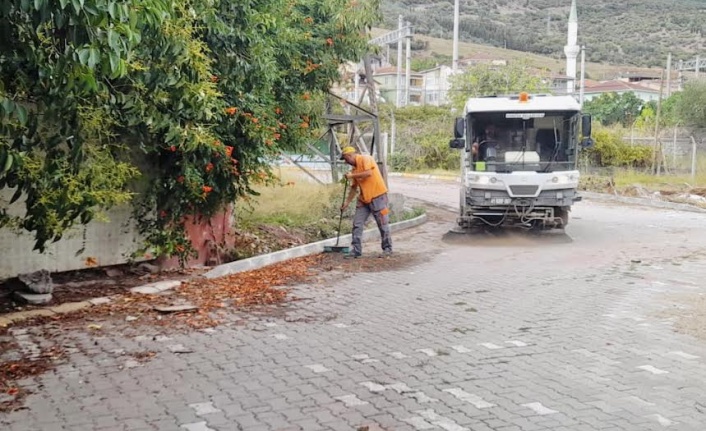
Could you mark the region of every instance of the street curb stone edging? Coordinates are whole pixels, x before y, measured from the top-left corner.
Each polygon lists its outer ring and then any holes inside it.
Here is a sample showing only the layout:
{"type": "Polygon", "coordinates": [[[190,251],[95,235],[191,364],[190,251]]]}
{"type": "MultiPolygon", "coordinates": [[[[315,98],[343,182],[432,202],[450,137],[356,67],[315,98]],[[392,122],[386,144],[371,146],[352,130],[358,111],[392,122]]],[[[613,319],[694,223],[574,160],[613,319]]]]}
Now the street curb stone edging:
{"type": "Polygon", "coordinates": [[[112,297],[100,297],[84,301],[74,302],[69,302],[49,307],[10,313],[0,317],[0,328],[4,328],[16,323],[39,317],[51,317],[57,315],[72,313],[90,307],[106,304],[112,301],[112,297]]]}
{"type": "MultiPolygon", "coordinates": [[[[248,270],[257,269],[275,263],[290,259],[314,254],[322,252],[325,246],[332,246],[336,244],[336,237],[321,241],[272,253],[217,266],[202,276],[209,278],[214,278],[248,270]]],[[[75,312],[90,307],[106,304],[112,301],[112,297],[99,297],[84,301],[64,303],[55,306],[11,313],[0,317],[0,328],[4,328],[23,321],[39,317],[48,317],[75,312]]],[[[157,294],[175,288],[182,284],[183,280],[168,280],[135,287],[129,290],[134,293],[149,294],[157,294]]],[[[389,229],[393,232],[421,225],[427,220],[428,215],[424,214],[415,218],[391,224],[389,229]]],[[[380,237],[376,227],[364,231],[363,238],[364,240],[380,237]]],[[[351,235],[340,236],[340,241],[349,240],[351,235]]]]}
{"type": "MultiPolygon", "coordinates": [[[[263,255],[224,264],[216,267],[202,276],[211,279],[245,271],[261,268],[265,266],[291,259],[321,253],[325,246],[334,246],[336,243],[336,238],[332,238],[263,255]]],[[[391,233],[423,224],[427,219],[427,215],[424,214],[415,218],[395,223],[390,225],[391,233]]],[[[363,232],[363,239],[366,240],[380,237],[377,228],[371,228],[363,232]]],[[[341,242],[350,241],[351,235],[349,234],[340,237],[339,243],[341,242]]]]}
{"type": "Polygon", "coordinates": [[[458,176],[437,175],[427,174],[417,174],[390,172],[392,173],[388,173],[388,177],[393,177],[412,178],[425,179],[438,180],[458,182],[460,183],[460,177],[458,176]]]}

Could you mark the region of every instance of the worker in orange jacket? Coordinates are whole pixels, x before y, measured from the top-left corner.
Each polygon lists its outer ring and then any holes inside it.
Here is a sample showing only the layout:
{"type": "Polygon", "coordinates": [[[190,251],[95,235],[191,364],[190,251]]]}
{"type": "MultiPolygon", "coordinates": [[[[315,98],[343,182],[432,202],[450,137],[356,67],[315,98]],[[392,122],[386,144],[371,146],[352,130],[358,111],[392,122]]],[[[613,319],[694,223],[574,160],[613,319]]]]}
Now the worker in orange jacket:
{"type": "Polygon", "coordinates": [[[348,198],[341,208],[343,212],[357,195],[358,198],[353,223],[351,251],[347,257],[356,258],[362,256],[362,236],[364,226],[370,215],[375,218],[381,237],[382,256],[388,256],[392,254],[392,244],[389,223],[388,191],[377,164],[371,155],[360,154],[351,146],[347,146],[342,149],[341,159],[354,168],[344,176],[352,182],[348,198]]]}

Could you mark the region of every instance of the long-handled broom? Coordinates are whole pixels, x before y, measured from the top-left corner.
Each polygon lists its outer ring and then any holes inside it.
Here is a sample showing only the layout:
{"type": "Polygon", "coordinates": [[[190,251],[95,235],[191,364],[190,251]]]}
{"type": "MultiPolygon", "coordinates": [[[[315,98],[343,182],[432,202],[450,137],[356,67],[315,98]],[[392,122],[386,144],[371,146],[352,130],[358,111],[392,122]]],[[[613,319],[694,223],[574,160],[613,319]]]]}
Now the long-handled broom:
{"type": "Polygon", "coordinates": [[[348,188],[348,178],[346,177],[343,193],[343,199],[340,213],[336,244],[335,246],[324,246],[324,253],[344,253],[346,254],[350,252],[350,246],[339,246],[340,233],[341,229],[343,214],[343,205],[345,202],[346,192],[348,188]]]}

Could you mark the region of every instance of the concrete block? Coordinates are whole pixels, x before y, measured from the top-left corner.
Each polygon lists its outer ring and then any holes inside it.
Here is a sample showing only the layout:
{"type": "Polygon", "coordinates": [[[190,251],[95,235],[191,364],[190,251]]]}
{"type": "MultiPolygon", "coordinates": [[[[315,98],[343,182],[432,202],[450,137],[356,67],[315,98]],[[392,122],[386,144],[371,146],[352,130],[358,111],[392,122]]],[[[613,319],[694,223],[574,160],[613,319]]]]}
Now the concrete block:
{"type": "Polygon", "coordinates": [[[89,303],[94,306],[102,305],[110,303],[112,300],[108,297],[99,297],[101,298],[96,298],[88,300],[89,303]]]}
{"type": "Polygon", "coordinates": [[[168,280],[147,284],[130,289],[132,293],[149,294],[157,294],[167,290],[170,290],[176,288],[182,284],[182,282],[178,280],[168,280]]]}
{"type": "Polygon", "coordinates": [[[57,306],[49,308],[52,312],[59,314],[64,314],[74,312],[91,306],[91,303],[87,301],[80,302],[74,302],[61,304],[57,306]]]}
{"type": "Polygon", "coordinates": [[[19,291],[15,291],[14,294],[15,298],[31,305],[43,305],[51,302],[52,298],[52,293],[41,294],[19,291]]]}
{"type": "MultiPolygon", "coordinates": [[[[3,318],[7,320],[11,323],[17,323],[22,321],[31,319],[39,317],[48,317],[54,315],[54,312],[49,309],[40,309],[36,310],[31,310],[13,313],[10,313],[3,318]]],[[[0,322],[0,326],[2,326],[2,322],[0,322]]]]}

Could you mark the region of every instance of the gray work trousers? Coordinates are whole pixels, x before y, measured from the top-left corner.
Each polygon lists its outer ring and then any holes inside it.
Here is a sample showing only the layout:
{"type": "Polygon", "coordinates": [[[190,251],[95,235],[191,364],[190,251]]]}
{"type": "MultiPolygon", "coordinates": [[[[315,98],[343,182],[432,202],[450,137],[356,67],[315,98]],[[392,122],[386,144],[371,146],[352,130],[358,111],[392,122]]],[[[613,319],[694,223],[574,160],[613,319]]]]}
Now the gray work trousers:
{"type": "Polygon", "coordinates": [[[373,199],[370,203],[366,204],[358,201],[353,221],[352,237],[351,246],[352,247],[351,254],[356,255],[362,255],[362,238],[365,224],[371,214],[372,214],[377,224],[381,237],[381,246],[383,251],[388,252],[392,252],[392,245],[389,222],[388,198],[386,193],[373,199]]]}

